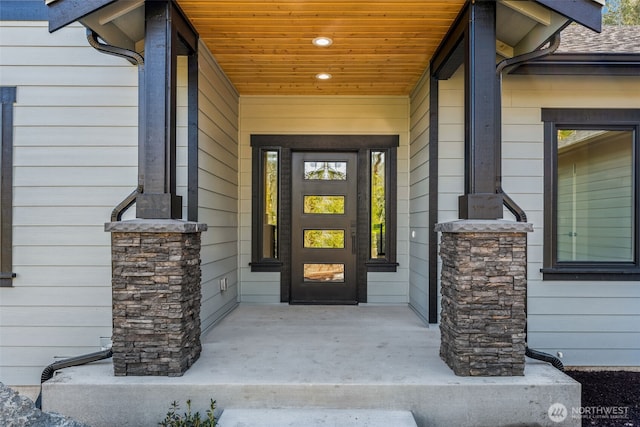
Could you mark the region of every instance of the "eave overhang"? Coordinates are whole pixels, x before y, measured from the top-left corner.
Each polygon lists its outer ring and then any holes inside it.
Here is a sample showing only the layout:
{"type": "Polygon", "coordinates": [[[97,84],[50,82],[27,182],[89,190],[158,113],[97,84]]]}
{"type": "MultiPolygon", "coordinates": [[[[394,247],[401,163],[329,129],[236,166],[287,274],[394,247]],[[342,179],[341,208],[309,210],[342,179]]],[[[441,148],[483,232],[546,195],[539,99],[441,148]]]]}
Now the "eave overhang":
{"type": "MultiPolygon", "coordinates": [[[[604,0],[472,0],[475,2],[496,2],[496,55],[502,58],[509,58],[533,51],[544,45],[555,34],[574,21],[596,31],[601,30],[601,10],[604,0]]],[[[50,31],[54,31],[72,22],[78,21],[98,34],[102,40],[112,45],[139,52],[143,49],[144,27],[144,0],[47,0],[49,12],[50,31]]],[[[447,68],[451,71],[457,69],[462,62],[462,56],[458,50],[453,49],[448,51],[447,68]]],[[[255,66],[251,66],[254,55],[244,61],[246,69],[236,70],[241,62],[234,63],[234,72],[242,77],[255,72],[255,66]]],[[[318,59],[307,55],[300,55],[296,65],[297,69],[316,66],[318,59]],[[304,61],[311,61],[308,65],[304,61]]],[[[225,59],[225,48],[234,49],[224,43],[219,43],[214,46],[225,59]]],[[[250,55],[254,54],[265,46],[259,46],[252,49],[252,45],[247,45],[244,50],[250,55]]],[[[218,15],[213,15],[206,25],[215,25],[217,21],[213,17],[218,15]]],[[[273,81],[272,88],[280,87],[282,82],[273,81]]],[[[461,16],[472,1],[468,0],[467,5],[462,8],[461,16]]],[[[438,55],[437,51],[431,58],[431,65],[438,55]]],[[[412,73],[420,73],[424,70],[406,70],[412,73]]],[[[221,60],[220,64],[225,70],[225,62],[221,60]]],[[[449,28],[455,32],[455,24],[449,28]]],[[[451,43],[445,37],[443,43],[451,43]]],[[[425,7],[431,7],[438,8],[425,3],[425,7]]],[[[232,81],[235,74],[229,74],[232,81]]],[[[233,39],[232,33],[226,37],[233,39]]],[[[360,82],[363,87],[368,83],[360,82]]],[[[268,78],[263,75],[260,80],[268,78]]],[[[347,19],[336,16],[336,19],[347,19]]],[[[428,62],[423,65],[427,69],[428,62]]],[[[366,64],[368,58],[363,58],[366,64]]]]}
{"type": "MultiPolygon", "coordinates": [[[[547,44],[550,39],[574,21],[595,31],[601,31],[601,11],[603,4],[602,0],[534,0],[530,1],[512,0],[497,0],[496,11],[496,52],[497,56],[504,59],[528,53],[536,50],[547,44]]],[[[463,34],[466,30],[464,24],[469,18],[467,14],[468,7],[463,10],[438,49],[431,62],[431,71],[438,79],[448,79],[462,64],[464,59],[463,50],[463,34]]]]}
{"type": "Polygon", "coordinates": [[[601,31],[602,27],[601,10],[604,5],[604,0],[534,0],[538,3],[557,13],[561,14],[570,20],[578,23],[597,32],[601,31]]]}

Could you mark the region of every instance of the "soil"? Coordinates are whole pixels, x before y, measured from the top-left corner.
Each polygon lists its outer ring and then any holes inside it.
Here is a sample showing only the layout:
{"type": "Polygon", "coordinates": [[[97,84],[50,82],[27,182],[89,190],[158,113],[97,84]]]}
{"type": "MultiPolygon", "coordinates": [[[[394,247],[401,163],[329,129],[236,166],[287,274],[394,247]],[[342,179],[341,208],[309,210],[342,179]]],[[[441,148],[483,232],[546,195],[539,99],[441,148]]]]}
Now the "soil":
{"type": "Polygon", "coordinates": [[[581,371],[569,370],[565,373],[582,384],[582,426],[623,427],[640,427],[640,372],[622,371],[581,371]]]}

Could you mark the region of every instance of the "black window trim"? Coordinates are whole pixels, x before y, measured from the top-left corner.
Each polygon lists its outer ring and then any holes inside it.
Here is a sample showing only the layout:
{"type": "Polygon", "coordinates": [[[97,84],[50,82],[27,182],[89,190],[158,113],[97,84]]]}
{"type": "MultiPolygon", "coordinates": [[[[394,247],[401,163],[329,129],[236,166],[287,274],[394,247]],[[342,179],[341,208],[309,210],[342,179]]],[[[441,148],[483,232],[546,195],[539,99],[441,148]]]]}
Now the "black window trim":
{"type": "Polygon", "coordinates": [[[1,220],[0,243],[0,287],[13,287],[13,278],[17,277],[13,270],[13,263],[12,254],[13,244],[12,233],[13,223],[12,219],[13,213],[13,126],[13,105],[16,101],[16,87],[0,87],[0,98],[2,111],[0,132],[2,133],[1,138],[2,143],[1,150],[0,195],[0,216],[1,220]]]}
{"type": "Polygon", "coordinates": [[[544,254],[542,271],[544,280],[562,280],[623,281],[640,280],[640,198],[637,194],[640,189],[640,115],[640,109],[560,108],[542,108],[542,119],[544,126],[544,254]],[[634,232],[634,259],[630,262],[558,262],[556,252],[557,218],[557,196],[555,191],[557,179],[557,133],[558,129],[584,129],[629,130],[633,132],[633,177],[635,199],[633,228],[634,232]]]}
{"type": "MultiPolygon", "coordinates": [[[[262,257],[263,240],[263,223],[260,216],[254,213],[259,212],[264,212],[265,208],[263,195],[264,193],[264,164],[263,160],[264,156],[267,152],[274,151],[278,153],[278,181],[277,185],[278,189],[278,233],[281,233],[281,224],[283,224],[281,202],[282,180],[280,180],[282,160],[282,150],[280,146],[261,145],[252,147],[252,213],[251,217],[252,231],[252,238],[251,271],[258,272],[277,272],[281,270],[283,263],[280,258],[266,258],[262,257]]],[[[278,239],[278,247],[282,239],[278,239]]],[[[278,253],[281,254],[279,247],[278,253]]]]}
{"type": "Polygon", "coordinates": [[[397,230],[396,221],[397,200],[390,198],[397,195],[397,179],[396,175],[397,151],[399,144],[399,135],[278,135],[254,134],[251,137],[252,155],[252,232],[252,249],[250,267],[252,272],[280,272],[280,302],[289,302],[289,287],[291,279],[290,263],[291,229],[291,194],[290,181],[281,177],[291,176],[291,151],[352,151],[358,153],[359,170],[358,227],[358,302],[367,303],[367,272],[396,272],[398,267],[396,249],[397,230]],[[386,259],[375,260],[370,258],[369,244],[370,222],[369,208],[370,200],[369,178],[370,174],[370,152],[388,150],[390,163],[389,175],[388,224],[389,230],[386,237],[388,252],[386,259]],[[260,201],[263,188],[260,150],[275,149],[279,149],[279,169],[280,167],[278,214],[279,260],[259,259],[262,230],[262,223],[254,212],[260,212],[260,201]]]}

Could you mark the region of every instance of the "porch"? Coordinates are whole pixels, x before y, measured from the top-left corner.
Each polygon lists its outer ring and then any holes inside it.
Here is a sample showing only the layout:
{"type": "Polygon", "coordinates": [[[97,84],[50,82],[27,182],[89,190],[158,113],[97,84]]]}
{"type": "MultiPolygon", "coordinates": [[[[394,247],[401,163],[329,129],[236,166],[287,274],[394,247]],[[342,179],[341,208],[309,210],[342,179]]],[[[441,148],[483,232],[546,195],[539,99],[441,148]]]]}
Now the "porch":
{"type": "Polygon", "coordinates": [[[580,384],[546,364],[527,359],[524,377],[456,377],[439,357],[440,334],[436,326],[427,327],[408,306],[326,306],[240,305],[204,336],[201,358],[181,377],[114,377],[111,360],[63,370],[43,385],[43,410],[63,413],[94,426],[156,426],[166,413],[172,400],[179,401],[184,410],[186,400],[191,398],[193,410],[204,413],[211,398],[216,399],[218,409],[241,408],[273,408],[410,410],[419,426],[579,425],[580,421],[569,418],[560,424],[552,423],[547,414],[549,407],[556,402],[570,408],[580,406],[580,384]]]}

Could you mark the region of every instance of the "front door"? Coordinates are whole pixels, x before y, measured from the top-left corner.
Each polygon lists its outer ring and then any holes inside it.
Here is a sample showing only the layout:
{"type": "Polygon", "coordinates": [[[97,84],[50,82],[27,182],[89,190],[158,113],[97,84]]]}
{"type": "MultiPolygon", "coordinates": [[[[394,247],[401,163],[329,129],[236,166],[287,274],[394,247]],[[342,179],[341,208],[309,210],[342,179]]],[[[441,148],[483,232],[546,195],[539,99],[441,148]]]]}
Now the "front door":
{"type": "Polygon", "coordinates": [[[356,275],[357,243],[356,233],[357,227],[357,152],[293,152],[292,157],[292,232],[291,303],[326,304],[357,304],[357,279],[356,275]]]}

